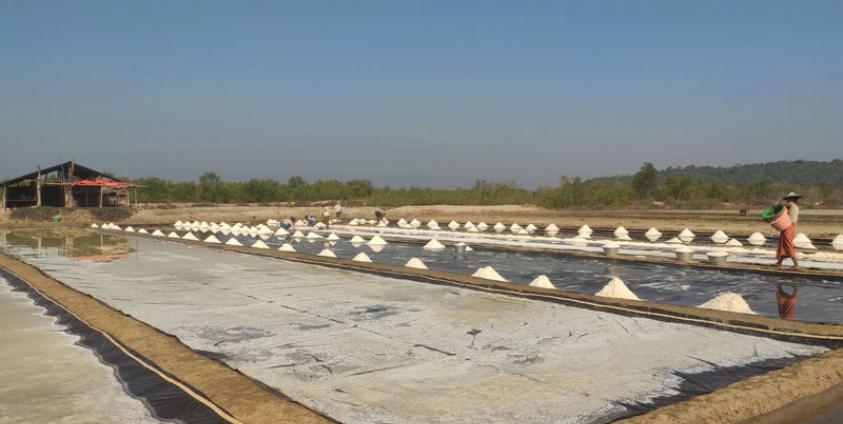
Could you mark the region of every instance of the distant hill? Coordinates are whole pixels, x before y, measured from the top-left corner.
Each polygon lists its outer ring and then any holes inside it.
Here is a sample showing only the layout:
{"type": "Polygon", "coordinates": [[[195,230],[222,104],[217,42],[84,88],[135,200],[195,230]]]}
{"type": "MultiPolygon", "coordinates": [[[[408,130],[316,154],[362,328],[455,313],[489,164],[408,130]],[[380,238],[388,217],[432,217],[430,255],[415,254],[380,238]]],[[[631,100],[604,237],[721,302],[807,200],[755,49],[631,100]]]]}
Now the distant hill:
{"type": "MultiPolygon", "coordinates": [[[[843,160],[835,159],[829,162],[800,160],[753,164],[740,164],[728,167],[697,166],[675,167],[669,167],[659,171],[659,179],[663,181],[666,177],[688,178],[694,181],[719,182],[735,185],[749,185],[759,183],[778,183],[799,185],[822,184],[843,187],[843,160]]],[[[596,180],[630,182],[633,176],[615,176],[595,179],[596,180]]]]}

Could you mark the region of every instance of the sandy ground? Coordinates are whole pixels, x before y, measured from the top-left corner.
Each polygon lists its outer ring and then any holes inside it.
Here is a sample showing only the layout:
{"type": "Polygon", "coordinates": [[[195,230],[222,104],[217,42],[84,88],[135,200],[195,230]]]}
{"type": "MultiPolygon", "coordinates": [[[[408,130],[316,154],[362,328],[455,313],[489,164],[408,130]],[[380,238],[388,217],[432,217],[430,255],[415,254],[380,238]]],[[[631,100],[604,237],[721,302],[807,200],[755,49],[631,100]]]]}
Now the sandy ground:
{"type": "Polygon", "coordinates": [[[52,275],[180,338],[191,347],[214,353],[228,363],[316,409],[346,422],[492,422],[591,422],[616,410],[613,401],[642,398],[669,390],[676,381],[671,379],[670,370],[702,370],[709,364],[734,365],[764,358],[785,357],[793,353],[818,353],[816,348],[691,326],[594,312],[560,305],[240,255],[149,240],[138,239],[135,254],[109,263],[81,263],[50,254],[26,258],[52,275]]]}
{"type": "Polygon", "coordinates": [[[76,337],[64,333],[51,317],[43,315],[44,309],[35,305],[24,293],[12,291],[4,278],[0,278],[0,368],[0,423],[53,423],[94,424],[105,423],[126,424],[159,423],[149,413],[144,404],[126,394],[111,368],[99,362],[92,351],[75,345],[76,337]]]}
{"type": "MultiPolygon", "coordinates": [[[[664,230],[680,230],[687,227],[699,234],[712,233],[719,229],[731,234],[750,234],[756,231],[771,235],[771,227],[758,218],[760,210],[750,210],[748,216],[740,217],[737,210],[668,210],[664,209],[642,210],[554,210],[532,206],[507,205],[495,206],[461,206],[440,205],[436,206],[406,206],[387,210],[388,219],[415,218],[424,221],[431,219],[447,222],[451,220],[495,223],[506,222],[532,223],[541,227],[552,222],[561,227],[578,227],[584,224],[594,227],[606,227],[613,228],[622,225],[630,229],[644,229],[655,227],[664,230]]],[[[203,220],[211,222],[263,221],[267,219],[278,219],[291,216],[302,217],[308,214],[319,215],[320,207],[248,206],[225,205],[198,207],[183,205],[165,208],[158,205],[140,206],[132,217],[122,221],[138,224],[172,223],[178,220],[203,220]]],[[[830,238],[843,232],[843,210],[802,209],[799,230],[814,238],[830,238]]],[[[66,214],[64,222],[83,224],[99,221],[86,211],[73,211],[66,214]]],[[[345,209],[344,217],[349,218],[373,218],[374,207],[354,207],[345,209]]],[[[9,223],[8,217],[4,220],[0,215],[0,222],[9,223]]]]}

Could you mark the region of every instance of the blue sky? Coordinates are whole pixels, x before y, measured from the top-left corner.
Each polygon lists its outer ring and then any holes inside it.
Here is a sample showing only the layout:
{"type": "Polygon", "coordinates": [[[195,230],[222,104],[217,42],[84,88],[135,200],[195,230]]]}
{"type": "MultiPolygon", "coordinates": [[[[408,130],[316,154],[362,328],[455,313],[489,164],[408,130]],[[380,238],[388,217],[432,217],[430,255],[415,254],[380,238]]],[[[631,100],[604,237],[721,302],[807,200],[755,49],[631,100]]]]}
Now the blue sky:
{"type": "Polygon", "coordinates": [[[478,179],[518,181],[529,187],[555,184],[560,175],[596,176],[634,172],[644,160],[661,167],[694,164],[727,165],[788,159],[830,160],[843,154],[843,1],[507,1],[76,1],[0,0],[0,179],[28,172],[38,163],[45,165],[73,158],[86,165],[128,175],[190,180],[211,169],[228,179],[269,178],[285,180],[294,173],[309,178],[369,179],[382,186],[460,186],[478,179]]]}

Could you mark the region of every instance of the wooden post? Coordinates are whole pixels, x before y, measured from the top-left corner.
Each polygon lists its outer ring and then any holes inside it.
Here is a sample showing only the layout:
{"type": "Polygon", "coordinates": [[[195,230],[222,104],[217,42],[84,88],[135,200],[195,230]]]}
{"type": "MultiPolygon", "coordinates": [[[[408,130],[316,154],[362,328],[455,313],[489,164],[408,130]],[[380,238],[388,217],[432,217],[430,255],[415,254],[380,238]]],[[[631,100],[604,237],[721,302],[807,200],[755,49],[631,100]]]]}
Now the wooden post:
{"type": "Polygon", "coordinates": [[[101,184],[99,187],[99,208],[102,208],[103,206],[103,187],[101,184]]]}
{"type": "Polygon", "coordinates": [[[36,181],[36,207],[40,207],[41,205],[41,181],[40,164],[38,167],[38,171],[36,181]]]}
{"type": "Polygon", "coordinates": [[[2,197],[0,200],[0,212],[4,212],[6,207],[6,197],[7,187],[3,187],[2,190],[3,190],[2,197]]]}

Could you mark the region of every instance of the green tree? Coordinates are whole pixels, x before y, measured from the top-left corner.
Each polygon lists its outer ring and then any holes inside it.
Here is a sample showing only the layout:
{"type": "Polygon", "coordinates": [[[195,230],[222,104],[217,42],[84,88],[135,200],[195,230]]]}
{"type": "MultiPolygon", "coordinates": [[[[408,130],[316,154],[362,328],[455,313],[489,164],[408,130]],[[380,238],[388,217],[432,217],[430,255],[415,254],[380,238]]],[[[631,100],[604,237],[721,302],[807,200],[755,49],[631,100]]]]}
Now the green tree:
{"type": "Polygon", "coordinates": [[[201,201],[208,202],[222,202],[223,186],[220,176],[213,172],[206,172],[199,177],[199,190],[198,197],[201,201]]]}
{"type": "Polygon", "coordinates": [[[652,163],[645,162],[637,173],[634,175],[632,185],[634,191],[635,191],[639,198],[646,199],[650,197],[656,190],[658,181],[658,173],[652,163]]]}

